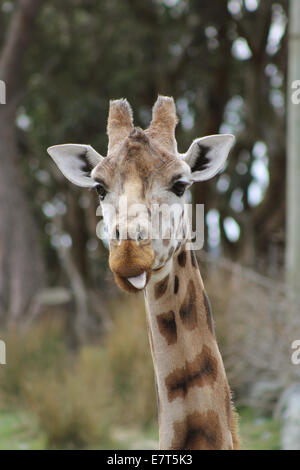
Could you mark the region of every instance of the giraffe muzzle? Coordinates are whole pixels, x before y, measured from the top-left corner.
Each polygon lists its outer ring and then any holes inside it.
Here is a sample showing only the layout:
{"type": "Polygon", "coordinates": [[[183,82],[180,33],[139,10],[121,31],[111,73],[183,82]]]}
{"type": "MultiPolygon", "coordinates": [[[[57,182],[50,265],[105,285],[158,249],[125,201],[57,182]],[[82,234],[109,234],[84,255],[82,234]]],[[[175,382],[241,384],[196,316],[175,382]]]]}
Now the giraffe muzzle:
{"type": "Polygon", "coordinates": [[[114,274],[115,279],[120,288],[128,292],[136,292],[145,288],[150,278],[151,270],[154,260],[154,254],[151,243],[143,244],[138,244],[134,241],[130,240],[124,240],[119,244],[111,242],[110,249],[109,263],[111,269],[114,274]]]}

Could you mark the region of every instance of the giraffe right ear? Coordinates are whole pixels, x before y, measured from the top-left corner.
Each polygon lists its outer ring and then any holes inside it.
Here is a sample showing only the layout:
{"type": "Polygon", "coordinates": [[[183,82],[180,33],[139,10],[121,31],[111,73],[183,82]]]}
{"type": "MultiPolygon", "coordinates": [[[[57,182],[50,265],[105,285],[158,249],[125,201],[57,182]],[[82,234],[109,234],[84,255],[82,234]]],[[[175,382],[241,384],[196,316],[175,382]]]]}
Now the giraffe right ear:
{"type": "Polygon", "coordinates": [[[228,156],[230,150],[236,138],[230,134],[217,134],[196,139],[191,145],[186,154],[181,154],[181,158],[191,167],[191,177],[193,181],[204,181],[209,179],[216,175],[223,167],[228,156]]]}
{"type": "Polygon", "coordinates": [[[93,149],[90,145],[70,144],[65,144],[63,145],[56,145],[48,148],[47,151],[66,178],[74,184],[85,188],[93,187],[95,183],[90,176],[91,172],[98,164],[105,159],[93,149]]]}

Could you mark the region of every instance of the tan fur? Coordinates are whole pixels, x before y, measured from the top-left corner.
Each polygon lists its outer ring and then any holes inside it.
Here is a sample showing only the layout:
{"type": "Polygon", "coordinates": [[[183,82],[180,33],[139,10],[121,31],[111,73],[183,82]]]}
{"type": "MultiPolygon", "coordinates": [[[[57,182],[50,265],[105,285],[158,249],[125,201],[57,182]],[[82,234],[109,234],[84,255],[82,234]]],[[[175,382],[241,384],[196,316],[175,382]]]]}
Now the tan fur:
{"type": "MultiPolygon", "coordinates": [[[[137,245],[135,241],[123,240],[119,246],[118,242],[112,242],[110,248],[109,265],[114,274],[116,282],[124,290],[130,292],[138,292],[127,280],[127,278],[137,276],[145,271],[147,272],[151,267],[153,262],[154,256],[151,243],[137,245]]],[[[148,275],[148,281],[150,277],[150,272],[148,275]]]]}
{"type": "Polygon", "coordinates": [[[152,138],[159,142],[162,147],[171,152],[176,152],[177,147],[175,137],[175,130],[178,120],[176,113],[175,105],[173,98],[160,96],[155,104],[153,108],[152,120],[149,129],[145,132],[152,138]]]}
{"type": "Polygon", "coordinates": [[[234,136],[208,136],[203,139],[213,142],[207,147],[198,144],[202,139],[195,140],[185,155],[178,155],[175,134],[177,119],[174,100],[168,97],[159,96],[153,108],[152,120],[148,129],[144,130],[134,127],[131,107],[125,99],[111,101],[107,126],[109,140],[107,157],[103,158],[89,146],[67,145],[50,147],[48,151],[61,170],[71,181],[80,186],[95,187],[100,197],[105,230],[109,238],[110,250],[109,263],[117,284],[128,293],[144,289],[149,337],[155,373],[159,413],[160,449],[239,449],[237,433],[237,416],[231,402],[231,396],[222,359],[215,337],[209,301],[206,295],[195,255],[187,251],[188,227],[184,209],[188,201],[187,187],[195,181],[210,177],[222,168],[234,136]],[[95,168],[91,168],[87,152],[92,152],[95,168]],[[209,150],[211,157],[209,163],[203,158],[209,150]],[[74,156],[74,148],[81,153],[74,156]],[[169,239],[164,240],[165,233],[169,239]]]}
{"type": "MultiPolygon", "coordinates": [[[[109,262],[117,283],[124,291],[133,292],[138,291],[127,279],[147,272],[145,296],[149,337],[155,372],[159,405],[160,448],[165,449],[239,449],[237,415],[231,401],[230,391],[222,359],[215,338],[209,303],[205,291],[195,256],[185,250],[184,242],[170,245],[170,240],[161,241],[160,253],[155,251],[152,240],[144,240],[138,244],[133,240],[111,240],[109,262]],[[153,263],[156,259],[162,265],[157,268],[153,263]]],[[[178,158],[175,134],[177,119],[174,101],[168,97],[159,97],[154,106],[150,127],[145,131],[133,127],[132,112],[126,100],[111,101],[108,123],[109,149],[107,158],[97,166],[93,173],[94,179],[113,185],[120,195],[126,194],[129,205],[139,201],[148,204],[147,195],[154,182],[162,188],[162,196],[152,192],[153,203],[164,204],[171,178],[182,171],[182,164],[178,158]]],[[[174,219],[169,230],[174,230],[174,219]]]]}
{"type": "Polygon", "coordinates": [[[147,317],[152,338],[152,349],[155,356],[154,366],[160,402],[164,413],[160,413],[160,447],[164,449],[239,449],[236,413],[231,403],[230,392],[222,360],[210,323],[207,318],[207,303],[205,299],[202,280],[192,256],[182,251],[172,259],[172,267],[153,274],[146,288],[147,317]],[[157,298],[156,289],[159,284],[165,285],[167,279],[167,287],[162,295],[157,298]],[[215,419],[219,426],[210,426],[208,418],[211,409],[215,419]],[[178,281],[176,297],[174,293],[175,276],[178,281]],[[195,301],[189,306],[189,297],[196,295],[195,301]],[[170,426],[170,416],[174,425],[170,426]],[[196,289],[190,288],[192,282],[196,289]]]}
{"type": "Polygon", "coordinates": [[[133,120],[132,111],[130,106],[126,99],[121,99],[119,100],[114,100],[110,102],[110,106],[107,127],[107,132],[109,139],[108,152],[111,152],[116,145],[121,143],[128,135],[133,128],[133,120]]]}

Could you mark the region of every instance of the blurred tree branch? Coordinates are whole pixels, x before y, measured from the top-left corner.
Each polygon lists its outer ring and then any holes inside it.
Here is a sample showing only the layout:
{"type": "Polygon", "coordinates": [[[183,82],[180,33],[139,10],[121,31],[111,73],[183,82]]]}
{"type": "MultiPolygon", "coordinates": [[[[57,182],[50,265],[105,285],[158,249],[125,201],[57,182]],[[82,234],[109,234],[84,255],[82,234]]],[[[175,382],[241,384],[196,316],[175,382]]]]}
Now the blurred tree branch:
{"type": "Polygon", "coordinates": [[[0,78],[7,84],[8,98],[10,102],[18,90],[22,74],[23,63],[23,59],[31,40],[34,29],[34,24],[40,8],[42,4],[42,0],[19,0],[14,14],[6,34],[0,57],[0,78]]]}
{"type": "Polygon", "coordinates": [[[7,97],[7,104],[0,107],[0,157],[1,161],[0,184],[0,217],[1,221],[0,232],[0,310],[3,323],[20,324],[22,318],[27,312],[34,296],[45,284],[45,264],[40,245],[40,235],[24,186],[24,175],[19,165],[19,150],[17,140],[16,123],[16,112],[24,86],[22,82],[25,58],[34,30],[34,25],[42,0],[19,0],[16,9],[8,26],[0,58],[0,79],[6,83],[7,97]]]}

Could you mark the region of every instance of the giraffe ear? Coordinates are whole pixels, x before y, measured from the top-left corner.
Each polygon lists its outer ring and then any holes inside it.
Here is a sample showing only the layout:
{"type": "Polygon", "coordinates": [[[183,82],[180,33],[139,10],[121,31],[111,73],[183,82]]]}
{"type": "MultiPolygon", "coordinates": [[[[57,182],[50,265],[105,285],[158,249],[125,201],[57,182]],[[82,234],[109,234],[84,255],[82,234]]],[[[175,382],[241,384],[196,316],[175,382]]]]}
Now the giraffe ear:
{"type": "Polygon", "coordinates": [[[92,187],[95,183],[90,176],[91,172],[95,166],[102,162],[104,158],[99,154],[89,145],[69,144],[65,144],[63,145],[56,145],[48,148],[47,151],[66,178],[74,184],[83,187],[92,187]]]}
{"type": "Polygon", "coordinates": [[[212,135],[194,140],[187,152],[180,157],[190,166],[192,174],[192,181],[204,181],[209,179],[216,175],[223,167],[228,156],[230,150],[236,138],[230,134],[220,134],[218,135],[212,135]]]}

